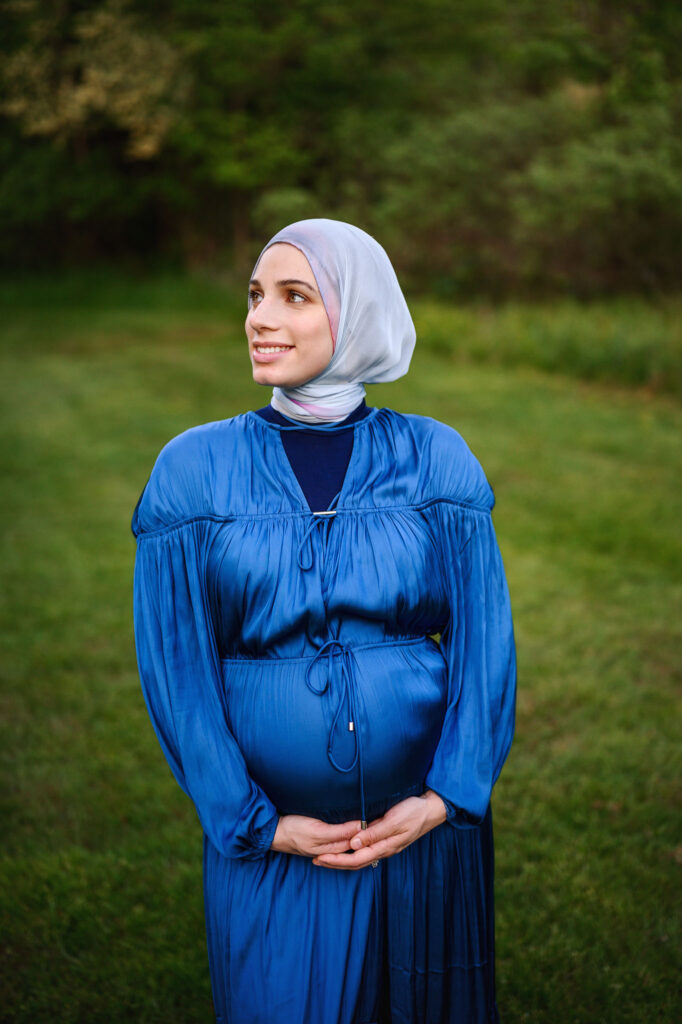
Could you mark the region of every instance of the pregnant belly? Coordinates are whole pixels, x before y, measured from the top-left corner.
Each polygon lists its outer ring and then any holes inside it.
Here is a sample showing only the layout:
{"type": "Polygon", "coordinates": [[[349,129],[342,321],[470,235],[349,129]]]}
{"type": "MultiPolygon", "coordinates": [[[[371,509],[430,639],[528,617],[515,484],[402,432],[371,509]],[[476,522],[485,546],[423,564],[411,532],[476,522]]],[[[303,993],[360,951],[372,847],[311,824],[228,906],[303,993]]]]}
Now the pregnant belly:
{"type": "Polygon", "coordinates": [[[360,816],[362,789],[368,818],[376,817],[403,796],[421,791],[440,735],[446,706],[447,678],[446,665],[438,645],[427,637],[415,640],[357,646],[312,658],[282,659],[227,659],[222,662],[225,698],[230,726],[253,779],[264,789],[280,813],[300,813],[334,822],[360,816]]]}

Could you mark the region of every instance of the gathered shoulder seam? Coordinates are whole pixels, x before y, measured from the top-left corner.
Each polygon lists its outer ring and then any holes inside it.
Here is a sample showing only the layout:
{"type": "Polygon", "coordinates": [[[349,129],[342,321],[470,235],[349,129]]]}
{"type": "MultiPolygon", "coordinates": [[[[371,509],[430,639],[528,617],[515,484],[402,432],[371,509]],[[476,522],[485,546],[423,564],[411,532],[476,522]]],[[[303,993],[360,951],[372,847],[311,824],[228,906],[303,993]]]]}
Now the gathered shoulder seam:
{"type": "MultiPolygon", "coordinates": [[[[151,530],[142,530],[135,536],[138,541],[171,532],[201,521],[220,523],[275,519],[309,518],[313,513],[303,509],[292,509],[279,512],[253,513],[239,513],[224,515],[205,513],[190,516],[151,530]]],[[[419,512],[440,503],[448,504],[469,511],[490,515],[491,510],[487,507],[464,501],[445,497],[438,497],[414,504],[336,508],[335,512],[338,516],[358,514],[372,514],[386,512],[419,512]]]]}

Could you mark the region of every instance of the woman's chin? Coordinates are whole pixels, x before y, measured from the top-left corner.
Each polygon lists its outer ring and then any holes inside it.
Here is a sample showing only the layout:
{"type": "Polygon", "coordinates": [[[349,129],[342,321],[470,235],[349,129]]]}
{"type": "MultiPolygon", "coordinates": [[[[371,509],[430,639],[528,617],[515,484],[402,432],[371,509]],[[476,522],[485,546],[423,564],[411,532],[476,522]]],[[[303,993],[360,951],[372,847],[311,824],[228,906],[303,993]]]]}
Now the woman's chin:
{"type": "Polygon", "coordinates": [[[267,386],[280,386],[281,375],[275,372],[271,366],[252,363],[252,371],[253,379],[255,383],[267,386]]]}
{"type": "Polygon", "coordinates": [[[254,382],[263,386],[272,387],[290,387],[295,385],[290,384],[286,379],[282,379],[279,375],[271,373],[254,370],[253,375],[254,382]]]}
{"type": "Polygon", "coordinates": [[[253,365],[253,379],[255,383],[265,386],[285,388],[292,388],[297,387],[306,382],[308,378],[280,372],[272,366],[263,366],[253,365]]]}

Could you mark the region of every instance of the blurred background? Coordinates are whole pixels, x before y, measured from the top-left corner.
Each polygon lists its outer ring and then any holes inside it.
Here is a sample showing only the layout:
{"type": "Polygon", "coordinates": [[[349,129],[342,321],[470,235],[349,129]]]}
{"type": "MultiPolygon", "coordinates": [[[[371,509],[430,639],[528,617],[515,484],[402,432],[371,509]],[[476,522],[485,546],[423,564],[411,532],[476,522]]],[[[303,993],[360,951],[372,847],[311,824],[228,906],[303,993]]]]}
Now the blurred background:
{"type": "Polygon", "coordinates": [[[10,0],[3,7],[0,208],[4,265],[44,268],[101,260],[166,261],[181,266],[247,264],[278,225],[320,212],[356,223],[385,240],[405,281],[447,296],[559,293],[586,296],[669,290],[678,284],[682,219],[680,44],[682,13],[677,2],[422,0],[421,4],[356,0],[257,4],[251,0],[109,0],[105,2],[10,0]]]}
{"type": "Polygon", "coordinates": [[[402,381],[368,389],[368,403],[436,417],[457,427],[480,458],[497,495],[495,522],[510,583],[519,651],[519,705],[516,743],[496,791],[498,990],[504,1024],[679,1021],[680,740],[682,313],[682,6],[676,2],[493,0],[214,2],[203,0],[5,0],[0,15],[0,352],[3,387],[1,422],[2,805],[0,1019],[15,1022],[209,1022],[212,1018],[201,896],[201,835],[194,812],[171,778],[147,718],[137,678],[131,625],[132,511],[162,444],[183,429],[267,404],[269,393],[252,382],[243,329],[248,271],[264,242],[283,224],[310,215],[350,220],[379,238],[399,273],[419,334],[411,371],[402,381]]]}

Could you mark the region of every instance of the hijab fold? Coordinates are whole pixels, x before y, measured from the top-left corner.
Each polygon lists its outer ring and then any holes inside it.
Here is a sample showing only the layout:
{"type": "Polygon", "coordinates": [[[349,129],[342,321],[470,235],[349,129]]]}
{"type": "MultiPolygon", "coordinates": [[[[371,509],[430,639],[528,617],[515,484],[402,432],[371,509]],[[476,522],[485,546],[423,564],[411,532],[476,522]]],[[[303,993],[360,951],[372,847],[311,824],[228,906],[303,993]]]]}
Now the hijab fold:
{"type": "Polygon", "coordinates": [[[416,340],[414,325],[391,262],[381,245],[363,230],[342,221],[317,218],[296,222],[279,231],[264,247],[258,258],[256,269],[264,252],[276,243],[288,243],[300,250],[309,262],[328,316],[333,344],[333,355],[326,368],[314,378],[294,388],[273,387],[272,406],[283,415],[307,422],[320,423],[342,420],[359,405],[366,393],[363,385],[396,380],[407,372],[416,340]]]}

